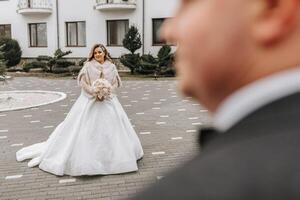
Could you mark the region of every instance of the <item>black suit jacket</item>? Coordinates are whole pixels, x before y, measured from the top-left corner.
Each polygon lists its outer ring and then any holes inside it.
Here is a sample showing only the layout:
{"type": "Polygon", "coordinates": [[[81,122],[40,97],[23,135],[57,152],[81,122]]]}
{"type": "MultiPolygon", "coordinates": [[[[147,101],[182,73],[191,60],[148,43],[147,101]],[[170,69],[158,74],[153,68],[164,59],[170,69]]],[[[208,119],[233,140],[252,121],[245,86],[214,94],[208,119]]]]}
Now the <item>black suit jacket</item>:
{"type": "Polygon", "coordinates": [[[281,99],[267,105],[249,115],[225,133],[218,133],[211,131],[205,131],[201,133],[199,138],[201,147],[201,152],[193,159],[180,168],[175,170],[156,184],[142,193],[135,197],[135,199],[144,200],[169,199],[174,200],[192,200],[196,199],[203,200],[231,200],[242,199],[251,200],[282,199],[286,200],[295,199],[300,200],[300,92],[281,99]]]}

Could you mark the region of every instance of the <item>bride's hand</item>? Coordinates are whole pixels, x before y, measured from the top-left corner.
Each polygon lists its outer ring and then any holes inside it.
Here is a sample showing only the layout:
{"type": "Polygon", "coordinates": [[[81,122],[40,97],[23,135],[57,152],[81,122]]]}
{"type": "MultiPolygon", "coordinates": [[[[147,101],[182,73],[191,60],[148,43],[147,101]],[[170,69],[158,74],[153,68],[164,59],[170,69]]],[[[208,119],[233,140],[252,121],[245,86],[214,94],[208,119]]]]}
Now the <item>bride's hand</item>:
{"type": "Polygon", "coordinates": [[[97,100],[102,101],[104,100],[104,97],[99,98],[97,95],[97,100]]]}
{"type": "Polygon", "coordinates": [[[97,101],[103,101],[104,99],[104,97],[100,98],[99,98],[97,94],[95,97],[97,101]]]}

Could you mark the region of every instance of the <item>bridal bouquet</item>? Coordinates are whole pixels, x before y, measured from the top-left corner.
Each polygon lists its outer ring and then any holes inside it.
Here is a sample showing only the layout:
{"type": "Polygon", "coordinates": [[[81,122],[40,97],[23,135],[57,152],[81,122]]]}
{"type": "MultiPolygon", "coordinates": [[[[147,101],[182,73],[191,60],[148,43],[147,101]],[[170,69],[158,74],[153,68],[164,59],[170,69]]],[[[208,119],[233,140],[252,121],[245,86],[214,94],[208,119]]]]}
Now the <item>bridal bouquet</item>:
{"type": "Polygon", "coordinates": [[[103,100],[111,98],[112,86],[106,79],[101,78],[96,80],[95,80],[92,85],[93,88],[97,95],[97,97],[100,101],[104,101],[103,100]]]}

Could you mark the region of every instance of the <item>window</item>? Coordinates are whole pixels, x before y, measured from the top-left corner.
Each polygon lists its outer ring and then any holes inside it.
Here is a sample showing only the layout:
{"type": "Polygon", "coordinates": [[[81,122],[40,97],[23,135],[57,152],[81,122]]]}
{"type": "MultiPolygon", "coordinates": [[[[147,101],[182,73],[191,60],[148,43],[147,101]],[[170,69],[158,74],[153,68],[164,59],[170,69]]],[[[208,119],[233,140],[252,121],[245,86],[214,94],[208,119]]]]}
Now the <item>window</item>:
{"type": "Polygon", "coordinates": [[[153,34],[152,32],[153,38],[153,45],[162,45],[166,44],[166,42],[160,38],[160,30],[161,26],[163,23],[165,19],[163,18],[159,18],[161,19],[152,19],[152,28],[153,34]]]}
{"type": "Polygon", "coordinates": [[[86,23],[84,22],[66,22],[67,42],[67,46],[70,47],[85,47],[86,45],[86,23]]]}
{"type": "Polygon", "coordinates": [[[46,23],[36,23],[32,24],[29,24],[29,31],[30,43],[30,47],[47,47],[47,27],[46,23]]]}
{"type": "Polygon", "coordinates": [[[108,20],[107,23],[107,45],[110,46],[122,46],[122,42],[129,28],[129,20],[108,20]]]}
{"type": "Polygon", "coordinates": [[[10,24],[6,24],[4,25],[0,25],[0,38],[11,38],[11,26],[10,24]]]}

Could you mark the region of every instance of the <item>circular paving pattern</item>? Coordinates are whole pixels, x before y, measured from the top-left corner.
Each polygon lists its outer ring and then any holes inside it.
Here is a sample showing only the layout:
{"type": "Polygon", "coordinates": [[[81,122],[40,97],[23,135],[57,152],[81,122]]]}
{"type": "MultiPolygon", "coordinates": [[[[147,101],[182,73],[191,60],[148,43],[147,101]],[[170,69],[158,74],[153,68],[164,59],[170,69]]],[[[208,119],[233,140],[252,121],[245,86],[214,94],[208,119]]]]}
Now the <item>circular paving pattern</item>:
{"type": "Polygon", "coordinates": [[[19,90],[21,91],[1,91],[0,94],[0,112],[17,110],[29,108],[36,107],[53,103],[60,101],[66,98],[66,94],[61,92],[46,91],[34,90],[23,90],[25,91],[19,90]]]}

